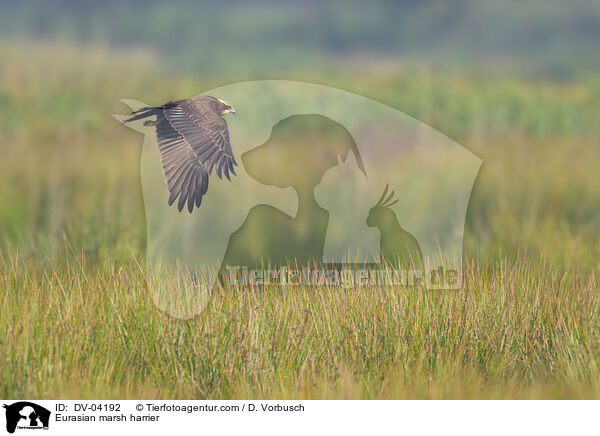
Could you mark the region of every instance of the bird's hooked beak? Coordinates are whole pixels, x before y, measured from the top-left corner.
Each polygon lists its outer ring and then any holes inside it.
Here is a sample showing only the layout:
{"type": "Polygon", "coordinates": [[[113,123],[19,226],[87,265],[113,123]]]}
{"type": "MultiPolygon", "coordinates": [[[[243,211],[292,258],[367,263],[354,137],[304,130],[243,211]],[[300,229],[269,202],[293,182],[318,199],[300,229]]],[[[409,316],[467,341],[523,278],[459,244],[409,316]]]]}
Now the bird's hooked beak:
{"type": "Polygon", "coordinates": [[[232,107],[229,109],[229,113],[235,114],[237,113],[234,107],[232,107]]]}

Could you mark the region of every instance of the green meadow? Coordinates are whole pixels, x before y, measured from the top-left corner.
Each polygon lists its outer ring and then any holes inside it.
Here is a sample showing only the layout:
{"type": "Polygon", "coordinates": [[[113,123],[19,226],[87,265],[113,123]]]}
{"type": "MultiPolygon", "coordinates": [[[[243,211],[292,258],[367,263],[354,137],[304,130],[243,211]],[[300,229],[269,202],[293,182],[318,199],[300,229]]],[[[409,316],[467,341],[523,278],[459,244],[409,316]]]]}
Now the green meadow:
{"type": "Polygon", "coordinates": [[[152,104],[187,97],[224,84],[217,74],[200,75],[160,69],[161,58],[151,50],[26,40],[0,43],[0,346],[0,398],[164,398],[233,399],[243,398],[368,399],[600,398],[600,298],[599,294],[600,224],[600,78],[590,74],[575,80],[461,73],[443,75],[424,67],[416,74],[382,65],[363,72],[350,65],[331,67],[325,75],[310,67],[286,72],[284,78],[325,84],[370,97],[404,112],[445,133],[484,160],[468,208],[464,245],[464,287],[454,291],[433,291],[415,287],[402,288],[258,287],[242,292],[235,289],[218,289],[204,313],[191,320],[175,319],[155,308],[145,277],[146,224],[140,182],[141,136],[115,122],[110,113],[127,113],[119,98],[135,98],[152,104]]]}

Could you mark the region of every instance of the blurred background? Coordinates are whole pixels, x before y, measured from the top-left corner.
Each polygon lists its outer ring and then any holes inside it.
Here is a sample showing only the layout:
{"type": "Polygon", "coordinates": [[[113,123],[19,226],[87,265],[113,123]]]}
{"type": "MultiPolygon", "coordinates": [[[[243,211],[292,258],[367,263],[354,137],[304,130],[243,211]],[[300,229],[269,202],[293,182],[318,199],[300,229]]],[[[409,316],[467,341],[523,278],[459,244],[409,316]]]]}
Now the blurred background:
{"type": "Polygon", "coordinates": [[[121,98],[133,98],[151,104],[192,96],[212,88],[238,81],[272,79],[308,81],[340,88],[381,101],[424,122],[465,146],[484,160],[469,207],[465,240],[466,253],[488,262],[518,253],[545,258],[557,265],[576,264],[586,268],[597,266],[600,244],[597,237],[600,224],[600,178],[596,172],[600,156],[600,3],[596,0],[580,0],[570,3],[558,0],[350,1],[161,2],[145,1],[48,0],[42,1],[0,1],[0,242],[3,249],[43,261],[57,262],[66,237],[73,249],[92,259],[104,256],[125,262],[144,257],[146,230],[139,171],[141,136],[112,120],[111,113],[126,113],[121,98]]]}

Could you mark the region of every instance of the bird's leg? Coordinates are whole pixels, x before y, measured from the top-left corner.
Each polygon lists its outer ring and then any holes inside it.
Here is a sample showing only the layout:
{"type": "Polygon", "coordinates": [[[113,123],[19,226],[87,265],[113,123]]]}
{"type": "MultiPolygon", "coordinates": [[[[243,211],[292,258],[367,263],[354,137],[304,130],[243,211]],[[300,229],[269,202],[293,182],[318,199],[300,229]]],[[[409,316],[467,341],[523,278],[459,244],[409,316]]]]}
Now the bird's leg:
{"type": "Polygon", "coordinates": [[[162,119],[161,117],[161,119],[153,120],[148,120],[144,121],[143,125],[146,126],[150,126],[152,127],[157,126],[162,119]]]}

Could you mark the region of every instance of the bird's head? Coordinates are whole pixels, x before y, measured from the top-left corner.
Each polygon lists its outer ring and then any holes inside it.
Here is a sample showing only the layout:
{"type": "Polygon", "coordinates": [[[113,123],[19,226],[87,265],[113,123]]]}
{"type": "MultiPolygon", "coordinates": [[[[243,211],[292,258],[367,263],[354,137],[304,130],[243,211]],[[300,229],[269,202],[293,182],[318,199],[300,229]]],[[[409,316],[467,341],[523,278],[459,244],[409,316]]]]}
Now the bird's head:
{"type": "Polygon", "coordinates": [[[395,221],[395,214],[390,207],[397,203],[399,199],[393,200],[395,192],[393,191],[387,196],[389,185],[386,185],[385,189],[376,205],[371,208],[366,222],[367,226],[372,227],[386,227],[387,224],[395,221]]]}
{"type": "Polygon", "coordinates": [[[218,109],[220,114],[223,115],[230,113],[236,114],[236,110],[235,109],[232,105],[225,101],[220,99],[217,99],[218,103],[218,109]]]}

